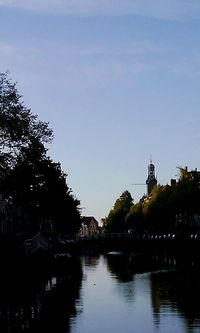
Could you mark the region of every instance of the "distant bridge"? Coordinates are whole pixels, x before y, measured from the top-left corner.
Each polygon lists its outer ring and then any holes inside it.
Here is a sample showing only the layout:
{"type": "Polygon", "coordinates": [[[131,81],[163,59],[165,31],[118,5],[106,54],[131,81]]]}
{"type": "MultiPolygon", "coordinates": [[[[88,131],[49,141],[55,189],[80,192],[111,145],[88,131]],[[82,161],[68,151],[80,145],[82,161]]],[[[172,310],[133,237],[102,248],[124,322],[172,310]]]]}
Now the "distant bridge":
{"type": "Polygon", "coordinates": [[[82,238],[78,241],[78,245],[80,248],[92,250],[96,249],[103,250],[111,249],[122,250],[138,250],[144,252],[156,252],[154,251],[165,252],[177,253],[180,255],[188,253],[192,253],[196,255],[200,249],[200,235],[196,234],[192,234],[182,238],[172,233],[164,234],[152,234],[148,233],[142,234],[120,233],[103,233],[105,234],[96,235],[82,238]]]}

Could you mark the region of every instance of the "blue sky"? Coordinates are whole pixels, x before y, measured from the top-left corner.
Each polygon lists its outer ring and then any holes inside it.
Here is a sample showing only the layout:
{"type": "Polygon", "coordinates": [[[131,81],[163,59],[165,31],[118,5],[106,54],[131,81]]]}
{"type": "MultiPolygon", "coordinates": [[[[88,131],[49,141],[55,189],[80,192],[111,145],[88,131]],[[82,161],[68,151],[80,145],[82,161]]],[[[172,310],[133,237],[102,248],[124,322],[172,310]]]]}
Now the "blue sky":
{"type": "Polygon", "coordinates": [[[55,138],[48,153],[54,160],[60,162],[64,171],[68,173],[68,182],[74,193],[81,201],[82,214],[95,216],[99,220],[108,214],[115,201],[125,189],[129,190],[136,203],[146,191],[145,186],[134,186],[133,183],[145,183],[150,154],[156,167],[157,176],[159,184],[166,184],[178,173],[177,166],[187,166],[191,169],[200,168],[199,146],[200,142],[200,95],[199,91],[200,77],[200,2],[195,0],[44,0],[0,0],[0,71],[9,70],[11,78],[18,83],[17,88],[23,96],[24,102],[40,120],[48,121],[54,132],[55,138]]]}

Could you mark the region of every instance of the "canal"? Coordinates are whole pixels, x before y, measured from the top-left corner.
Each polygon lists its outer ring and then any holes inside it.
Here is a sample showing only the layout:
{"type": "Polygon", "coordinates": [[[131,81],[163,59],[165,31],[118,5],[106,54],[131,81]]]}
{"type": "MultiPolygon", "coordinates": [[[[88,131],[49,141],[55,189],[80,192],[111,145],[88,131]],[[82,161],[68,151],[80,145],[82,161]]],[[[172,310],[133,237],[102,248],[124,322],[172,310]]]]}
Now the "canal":
{"type": "Polygon", "coordinates": [[[171,266],[149,265],[138,265],[137,258],[123,253],[112,252],[108,254],[98,254],[83,255],[74,259],[65,266],[56,267],[50,272],[44,271],[42,275],[35,272],[35,276],[29,271],[26,275],[16,274],[6,278],[3,273],[0,278],[0,331],[13,333],[24,332],[43,332],[70,333],[106,333],[110,332],[121,333],[169,333],[173,332],[180,333],[193,333],[200,332],[200,276],[199,269],[177,267],[174,261],[170,259],[171,266]]]}
{"type": "Polygon", "coordinates": [[[190,272],[183,270],[169,269],[157,270],[150,272],[134,273],[134,262],[128,265],[126,257],[115,254],[106,256],[88,257],[82,257],[83,278],[80,297],[76,304],[77,308],[79,309],[78,314],[75,318],[71,318],[71,333],[94,333],[111,332],[120,333],[124,332],[129,333],[152,333],[156,332],[163,333],[169,333],[174,332],[178,333],[195,332],[200,332],[200,282],[199,277],[196,272],[190,272]]]}

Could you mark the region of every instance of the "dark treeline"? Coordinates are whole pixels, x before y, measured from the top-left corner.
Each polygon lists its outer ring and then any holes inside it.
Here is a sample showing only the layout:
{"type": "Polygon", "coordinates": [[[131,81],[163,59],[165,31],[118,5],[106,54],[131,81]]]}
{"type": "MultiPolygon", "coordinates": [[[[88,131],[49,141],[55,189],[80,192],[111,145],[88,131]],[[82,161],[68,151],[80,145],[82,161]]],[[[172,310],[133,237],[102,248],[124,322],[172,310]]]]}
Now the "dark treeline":
{"type": "Polygon", "coordinates": [[[67,183],[67,175],[62,169],[60,163],[53,161],[48,154],[48,150],[46,146],[52,142],[53,138],[53,132],[48,123],[38,120],[38,116],[33,114],[23,103],[16,87],[16,83],[12,83],[8,73],[0,73],[0,235],[20,235],[25,237],[29,237],[40,231],[56,234],[69,234],[74,235],[80,227],[80,213],[79,208],[80,202],[73,194],[67,183]]]}
{"type": "Polygon", "coordinates": [[[127,231],[143,235],[146,233],[161,234],[173,233],[177,236],[184,237],[199,232],[200,228],[200,172],[196,170],[192,171],[188,171],[187,168],[183,168],[179,167],[179,177],[177,181],[172,181],[170,185],[158,185],[154,187],[150,196],[142,198],[138,203],[134,204],[131,195],[128,191],[123,192],[119,199],[115,203],[109,214],[105,219],[105,230],[108,232],[127,232],[127,231]]]}

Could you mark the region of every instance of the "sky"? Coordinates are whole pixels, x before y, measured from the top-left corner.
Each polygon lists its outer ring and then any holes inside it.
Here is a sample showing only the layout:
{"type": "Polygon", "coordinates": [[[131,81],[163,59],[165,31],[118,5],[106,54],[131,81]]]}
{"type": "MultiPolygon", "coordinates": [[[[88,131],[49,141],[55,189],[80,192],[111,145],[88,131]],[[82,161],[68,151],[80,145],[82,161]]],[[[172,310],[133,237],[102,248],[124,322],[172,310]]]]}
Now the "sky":
{"type": "Polygon", "coordinates": [[[49,155],[55,162],[60,162],[63,170],[68,174],[67,181],[74,194],[81,202],[82,215],[92,215],[99,221],[107,215],[118,197],[126,190],[130,191],[135,203],[146,193],[146,186],[133,184],[145,184],[150,155],[155,166],[158,183],[164,185],[170,183],[170,179],[178,177],[178,166],[186,166],[190,169],[200,168],[200,114],[199,110],[200,102],[200,1],[195,0],[29,0],[0,0],[0,72],[10,71],[10,76],[13,82],[17,82],[17,89],[23,97],[24,104],[43,121],[48,122],[54,133],[53,143],[49,147],[49,155]]]}

